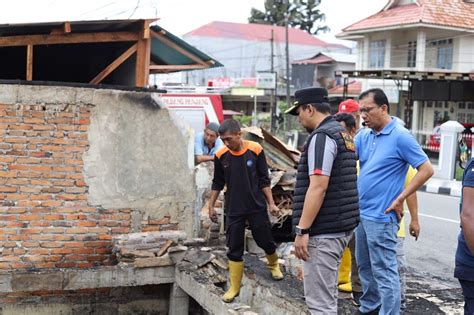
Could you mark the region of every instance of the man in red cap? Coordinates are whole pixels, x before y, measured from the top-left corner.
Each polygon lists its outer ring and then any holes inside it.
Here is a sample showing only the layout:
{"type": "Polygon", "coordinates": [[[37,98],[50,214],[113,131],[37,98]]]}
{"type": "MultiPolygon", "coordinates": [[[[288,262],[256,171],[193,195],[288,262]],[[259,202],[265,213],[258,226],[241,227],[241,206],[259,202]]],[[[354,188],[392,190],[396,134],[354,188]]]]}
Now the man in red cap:
{"type": "Polygon", "coordinates": [[[356,121],[356,129],[358,129],[361,127],[360,120],[360,110],[359,112],[360,107],[358,103],[354,100],[352,99],[348,99],[340,103],[338,112],[337,114],[343,113],[347,113],[353,115],[356,121]]]}

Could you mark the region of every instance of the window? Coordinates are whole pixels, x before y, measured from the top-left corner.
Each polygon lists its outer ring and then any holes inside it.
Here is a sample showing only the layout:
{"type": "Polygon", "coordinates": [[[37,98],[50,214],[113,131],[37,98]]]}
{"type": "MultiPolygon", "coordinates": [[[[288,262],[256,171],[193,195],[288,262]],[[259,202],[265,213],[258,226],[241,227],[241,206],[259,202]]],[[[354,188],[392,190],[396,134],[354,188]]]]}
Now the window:
{"type": "Polygon", "coordinates": [[[408,44],[408,52],[407,63],[407,67],[416,67],[416,55],[417,41],[409,41],[408,44]]]}
{"type": "Polygon", "coordinates": [[[437,51],[437,68],[442,69],[452,69],[453,53],[453,40],[451,39],[447,39],[443,40],[436,40],[430,41],[430,46],[436,47],[437,51]]]}
{"type": "Polygon", "coordinates": [[[370,53],[369,68],[382,68],[384,67],[385,57],[385,40],[378,40],[376,41],[371,41],[370,44],[370,49],[369,51],[370,53]]]}

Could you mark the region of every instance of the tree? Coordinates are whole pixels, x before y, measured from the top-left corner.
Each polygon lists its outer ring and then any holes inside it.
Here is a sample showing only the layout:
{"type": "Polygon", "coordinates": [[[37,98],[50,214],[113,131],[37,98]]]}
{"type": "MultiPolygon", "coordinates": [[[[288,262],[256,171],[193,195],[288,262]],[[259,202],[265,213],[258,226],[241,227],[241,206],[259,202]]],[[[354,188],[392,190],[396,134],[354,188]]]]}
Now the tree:
{"type": "Polygon", "coordinates": [[[298,28],[315,35],[320,33],[330,31],[327,26],[322,24],[325,20],[325,15],[318,8],[322,0],[266,0],[264,5],[265,9],[264,12],[254,8],[251,9],[251,15],[248,19],[250,23],[263,24],[267,24],[281,26],[285,24],[285,15],[288,11],[288,18],[289,26],[298,28]]]}

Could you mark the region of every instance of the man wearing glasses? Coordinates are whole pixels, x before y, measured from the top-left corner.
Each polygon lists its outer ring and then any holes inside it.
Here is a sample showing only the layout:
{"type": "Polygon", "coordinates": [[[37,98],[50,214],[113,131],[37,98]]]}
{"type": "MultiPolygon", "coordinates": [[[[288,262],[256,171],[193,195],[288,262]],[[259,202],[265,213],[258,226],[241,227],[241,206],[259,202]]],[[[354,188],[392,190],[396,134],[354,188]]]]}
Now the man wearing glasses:
{"type": "Polygon", "coordinates": [[[433,169],[428,158],[412,135],[404,128],[398,124],[396,119],[389,114],[389,102],[384,92],[380,89],[372,89],[362,93],[359,98],[361,116],[368,128],[363,129],[355,136],[355,144],[360,164],[360,172],[358,180],[358,185],[360,209],[360,223],[356,230],[356,258],[363,290],[359,310],[360,314],[400,314],[400,285],[397,267],[396,248],[399,223],[403,215],[403,202],[433,175],[433,169]],[[418,170],[410,184],[404,189],[405,179],[409,165],[418,170]]]}

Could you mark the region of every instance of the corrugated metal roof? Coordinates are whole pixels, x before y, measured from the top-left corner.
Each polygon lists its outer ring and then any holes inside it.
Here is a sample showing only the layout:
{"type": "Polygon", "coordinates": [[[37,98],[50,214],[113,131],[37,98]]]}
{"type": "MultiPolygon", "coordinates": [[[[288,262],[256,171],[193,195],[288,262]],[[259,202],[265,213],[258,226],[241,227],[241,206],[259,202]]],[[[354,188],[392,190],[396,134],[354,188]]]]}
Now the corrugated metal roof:
{"type": "MultiPolygon", "coordinates": [[[[196,62],[188,57],[178,52],[174,49],[155,38],[152,38],[151,47],[151,61],[157,64],[164,64],[187,65],[195,64],[196,62]]],[[[186,51],[189,52],[205,62],[209,64],[209,68],[220,67],[224,66],[219,62],[178,37],[157,25],[155,25],[150,28],[157,33],[161,32],[161,34],[186,51]]]]}

